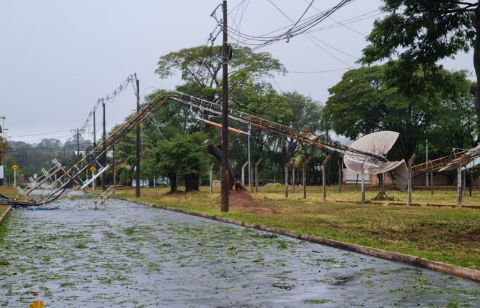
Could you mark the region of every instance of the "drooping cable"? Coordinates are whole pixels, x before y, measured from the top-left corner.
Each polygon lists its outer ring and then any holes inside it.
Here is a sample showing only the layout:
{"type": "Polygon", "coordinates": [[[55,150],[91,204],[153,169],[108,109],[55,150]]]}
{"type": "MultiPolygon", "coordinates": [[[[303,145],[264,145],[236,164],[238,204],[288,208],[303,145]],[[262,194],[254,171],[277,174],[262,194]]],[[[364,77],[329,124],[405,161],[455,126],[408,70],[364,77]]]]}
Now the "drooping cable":
{"type": "Polygon", "coordinates": [[[129,83],[133,83],[134,78],[134,74],[130,74],[127,78],[121,85],[110,94],[104,97],[98,99],[92,110],[89,114],[86,121],[84,123],[79,129],[80,130],[85,129],[88,125],[90,120],[93,115],[94,112],[96,111],[100,104],[105,103],[113,103],[114,100],[120,93],[126,89],[129,83]]]}
{"type": "Polygon", "coordinates": [[[264,35],[258,36],[247,35],[236,30],[235,28],[229,27],[230,37],[242,44],[246,45],[257,46],[253,49],[259,49],[279,41],[291,39],[293,37],[308,31],[323,21],[338,10],[354,1],[355,0],[342,0],[335,6],[327,10],[314,15],[308,18],[298,21],[291,26],[276,30],[264,35]],[[273,36],[269,36],[270,33],[281,32],[281,33],[273,36]],[[283,29],[287,29],[286,31],[282,31],[283,29]]]}

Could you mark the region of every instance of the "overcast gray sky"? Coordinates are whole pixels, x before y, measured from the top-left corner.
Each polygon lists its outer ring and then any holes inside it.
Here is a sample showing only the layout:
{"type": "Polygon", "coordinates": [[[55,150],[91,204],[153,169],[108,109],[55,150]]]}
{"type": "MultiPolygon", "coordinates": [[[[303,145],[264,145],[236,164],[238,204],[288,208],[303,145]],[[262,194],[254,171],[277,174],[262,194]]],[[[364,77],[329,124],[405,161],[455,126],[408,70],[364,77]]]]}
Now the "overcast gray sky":
{"type": "MultiPolygon", "coordinates": [[[[178,75],[162,81],[154,72],[160,56],[182,49],[205,44],[217,23],[210,15],[222,0],[182,1],[148,0],[41,0],[0,0],[0,116],[5,116],[6,135],[10,140],[37,143],[46,138],[57,138],[63,142],[72,135],[71,131],[82,127],[99,99],[110,95],[122,85],[129,75],[135,73],[140,81],[140,92],[145,95],[159,88],[172,89],[182,81],[178,75]]],[[[347,5],[316,26],[310,33],[292,37],[288,43],[283,40],[258,50],[270,53],[284,64],[289,72],[270,81],[279,92],[297,91],[324,104],[328,98],[328,89],[340,81],[343,74],[349,69],[357,67],[355,63],[366,45],[365,36],[369,34],[374,20],[380,17],[381,0],[356,0],[347,5]]],[[[298,20],[310,5],[311,0],[228,0],[229,26],[249,35],[260,36],[282,28],[287,29],[298,20]]],[[[131,84],[106,106],[107,130],[120,123],[137,107],[133,88],[131,84]]],[[[329,9],[338,4],[340,0],[313,1],[303,19],[329,9]]],[[[447,61],[446,68],[473,71],[471,55],[459,55],[455,61],[447,61]]],[[[92,120],[83,138],[92,139],[92,120]]],[[[97,129],[101,126],[101,107],[97,112],[97,129]]],[[[221,37],[214,43],[221,44],[221,37]]],[[[221,18],[221,8],[217,15],[221,18]]]]}

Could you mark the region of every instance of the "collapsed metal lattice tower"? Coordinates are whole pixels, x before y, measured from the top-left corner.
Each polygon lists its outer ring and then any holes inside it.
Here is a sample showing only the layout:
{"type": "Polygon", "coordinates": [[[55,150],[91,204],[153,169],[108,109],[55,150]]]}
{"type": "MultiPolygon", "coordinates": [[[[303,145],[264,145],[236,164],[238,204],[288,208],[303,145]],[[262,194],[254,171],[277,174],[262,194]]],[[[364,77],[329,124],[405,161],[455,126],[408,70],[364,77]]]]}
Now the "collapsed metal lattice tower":
{"type": "MultiPolygon", "coordinates": [[[[51,203],[75,189],[84,189],[97,178],[109,169],[108,164],[102,165],[101,158],[118,142],[159,108],[168,100],[174,101],[188,106],[197,110],[220,116],[222,115],[222,109],[220,104],[215,103],[179,92],[162,92],[146,104],[137,112],[88,153],[67,171],[56,160],[51,170],[45,170],[42,178],[33,182],[25,189],[18,188],[19,194],[28,199],[28,203],[17,203],[21,205],[43,205],[51,203]],[[48,181],[52,183],[39,195],[41,200],[35,200],[30,194],[48,181]],[[99,167],[95,175],[84,181],[80,175],[95,165],[99,167]]],[[[228,117],[235,121],[248,124],[266,131],[294,139],[298,141],[345,155],[369,162],[371,166],[378,166],[369,169],[371,174],[386,172],[399,165],[386,161],[386,153],[367,150],[359,147],[344,145],[338,142],[330,140],[322,135],[317,135],[308,131],[300,130],[277,123],[249,114],[229,108],[228,117]]]]}

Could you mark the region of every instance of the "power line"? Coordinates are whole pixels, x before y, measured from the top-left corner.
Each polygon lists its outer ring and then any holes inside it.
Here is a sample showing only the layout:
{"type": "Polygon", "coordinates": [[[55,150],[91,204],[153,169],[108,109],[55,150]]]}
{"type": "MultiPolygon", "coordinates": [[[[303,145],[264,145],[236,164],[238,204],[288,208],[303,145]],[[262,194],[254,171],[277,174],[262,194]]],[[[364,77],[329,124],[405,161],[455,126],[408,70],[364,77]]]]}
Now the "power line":
{"type": "Polygon", "coordinates": [[[114,99],[122,92],[126,89],[129,83],[133,83],[134,78],[134,74],[130,74],[124,82],[116,89],[110,94],[104,97],[98,99],[92,110],[89,114],[86,121],[84,123],[80,128],[80,130],[85,129],[88,125],[90,119],[95,111],[96,111],[100,104],[107,103],[113,103],[114,99]]]}
{"type": "MultiPolygon", "coordinates": [[[[351,21],[347,23],[344,21],[343,22],[339,22],[331,17],[328,18],[334,21],[336,25],[332,25],[328,27],[329,29],[337,27],[344,27],[349,30],[363,36],[367,36],[366,35],[356,30],[346,26],[346,24],[363,20],[364,18],[357,20],[357,19],[366,15],[369,15],[373,13],[376,13],[376,15],[381,15],[380,10],[375,10],[373,11],[353,18],[346,21],[351,21]]],[[[312,6],[313,8],[319,12],[321,11],[314,6],[312,6]]],[[[321,29],[316,29],[311,31],[318,31],[321,29]]],[[[304,0],[304,2],[308,3],[308,0],[304,0]]],[[[321,30],[326,29],[328,29],[326,27],[321,30]]],[[[369,18],[371,17],[366,17],[369,18]]]]}
{"type": "MultiPolygon", "coordinates": [[[[314,1],[315,0],[312,0],[308,7],[307,8],[301,16],[297,21],[287,33],[291,33],[289,32],[294,29],[296,25],[297,25],[307,12],[312,5],[314,1]]],[[[289,38],[287,36],[287,43],[289,42],[289,38]]]]}
{"type": "MultiPolygon", "coordinates": [[[[355,0],[343,0],[333,7],[327,10],[314,15],[302,21],[297,22],[286,31],[278,35],[269,37],[263,36],[257,37],[246,35],[242,33],[234,33],[246,41],[251,41],[255,42],[252,45],[257,41],[255,49],[262,48],[276,42],[284,39],[288,40],[297,35],[304,33],[317,25],[335,12],[341,8],[354,1],[355,0]]],[[[233,28],[232,31],[236,31],[233,28]]]]}
{"type": "MultiPolygon", "coordinates": [[[[25,135],[15,136],[15,138],[30,137],[35,136],[45,135],[57,133],[68,131],[70,131],[67,129],[65,130],[59,130],[55,131],[47,132],[32,134],[25,135]]],[[[13,138],[13,136],[10,137],[13,138]]]]}
{"type": "MultiPolygon", "coordinates": [[[[350,67],[352,66],[345,62],[326,50],[316,43],[313,39],[315,39],[319,42],[345,55],[349,56],[353,58],[358,59],[358,57],[353,56],[338,49],[322,41],[316,37],[312,35],[305,31],[304,35],[315,45],[323,51],[338,61],[350,67]]],[[[278,9],[291,23],[292,19],[270,0],[268,1],[278,9]]],[[[295,23],[294,27],[297,23],[298,25],[299,20],[303,17],[313,3],[313,0],[302,15],[302,17],[295,23]]],[[[287,38],[287,43],[288,43],[290,38],[287,38]]]]}
{"type": "MultiPolygon", "coordinates": [[[[252,46],[256,49],[262,48],[281,40],[288,40],[295,36],[306,32],[319,31],[311,29],[330,16],[336,11],[354,1],[355,0],[344,0],[328,10],[322,11],[316,9],[319,13],[312,16],[300,22],[300,19],[295,23],[276,5],[270,0],[268,1],[294,25],[292,26],[287,26],[262,35],[250,35],[243,33],[237,29],[229,26],[229,37],[240,44],[252,46]],[[276,35],[275,33],[280,33],[276,35]]],[[[375,11],[367,13],[343,22],[337,22],[337,25],[330,25],[320,29],[326,29],[335,27],[344,26],[349,23],[357,22],[364,19],[373,17],[372,14],[378,15],[379,10],[375,10],[375,11]]]]}
{"type": "Polygon", "coordinates": [[[352,67],[347,67],[345,68],[336,69],[328,70],[312,71],[308,72],[306,71],[301,71],[293,72],[289,71],[290,74],[315,74],[328,73],[337,71],[341,71],[348,70],[352,69],[352,67]]]}

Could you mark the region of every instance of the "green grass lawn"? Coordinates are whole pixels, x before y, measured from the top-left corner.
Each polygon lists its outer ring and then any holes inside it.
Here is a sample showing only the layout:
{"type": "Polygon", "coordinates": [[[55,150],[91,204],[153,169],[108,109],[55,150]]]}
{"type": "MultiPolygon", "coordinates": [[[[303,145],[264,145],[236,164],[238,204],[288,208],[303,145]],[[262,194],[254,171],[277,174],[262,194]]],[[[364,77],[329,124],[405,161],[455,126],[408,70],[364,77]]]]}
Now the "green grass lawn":
{"type": "Polygon", "coordinates": [[[8,208],[8,206],[2,205],[0,205],[0,218],[8,208]]]}

